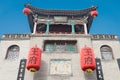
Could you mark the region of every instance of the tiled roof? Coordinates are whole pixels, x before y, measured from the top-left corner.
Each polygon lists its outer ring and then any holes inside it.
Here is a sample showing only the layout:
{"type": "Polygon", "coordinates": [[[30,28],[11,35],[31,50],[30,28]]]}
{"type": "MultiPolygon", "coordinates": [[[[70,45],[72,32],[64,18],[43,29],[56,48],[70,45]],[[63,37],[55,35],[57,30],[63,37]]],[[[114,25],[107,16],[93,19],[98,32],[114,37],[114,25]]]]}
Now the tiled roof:
{"type": "Polygon", "coordinates": [[[34,13],[32,14],[28,15],[28,19],[30,27],[31,32],[33,32],[34,22],[33,18],[34,19],[33,15],[34,14],[40,15],[43,16],[41,15],[48,17],[46,16],[69,16],[69,17],[73,16],[74,19],[74,16],[81,17],[83,18],[84,16],[89,17],[87,19],[88,23],[87,21],[88,32],[89,32],[91,24],[92,24],[93,19],[94,18],[90,16],[90,12],[97,9],[97,7],[95,6],[93,6],[90,8],[85,9],[81,10],[52,10],[42,9],[34,7],[29,4],[27,4],[23,5],[27,8],[29,8],[32,12],[32,13],[34,13]]]}
{"type": "Polygon", "coordinates": [[[86,15],[90,12],[97,9],[96,5],[95,7],[94,5],[93,7],[82,10],[47,10],[34,7],[29,4],[25,4],[25,7],[29,8],[29,10],[30,8],[32,12],[35,13],[43,15],[52,15],[56,16],[54,15],[68,16],[79,16],[86,15]]]}

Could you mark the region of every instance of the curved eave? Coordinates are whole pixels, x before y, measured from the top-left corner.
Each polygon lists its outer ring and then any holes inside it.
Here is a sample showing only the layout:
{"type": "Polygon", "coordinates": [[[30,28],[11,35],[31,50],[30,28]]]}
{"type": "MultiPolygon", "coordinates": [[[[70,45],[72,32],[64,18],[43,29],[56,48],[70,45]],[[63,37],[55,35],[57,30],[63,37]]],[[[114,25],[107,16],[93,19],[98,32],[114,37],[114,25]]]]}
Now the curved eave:
{"type": "Polygon", "coordinates": [[[87,28],[89,34],[90,30],[93,20],[93,17],[90,17],[86,20],[88,21],[87,26],[88,30],[87,28]]]}
{"type": "Polygon", "coordinates": [[[43,15],[47,15],[51,16],[49,15],[53,16],[51,15],[57,16],[55,15],[66,16],[79,16],[88,15],[89,13],[90,12],[97,9],[97,8],[98,7],[94,6],[93,7],[82,10],[49,10],[37,8],[32,6],[28,4],[24,4],[26,5],[24,6],[30,9],[31,9],[32,12],[36,14],[43,15]]]}
{"type": "Polygon", "coordinates": [[[30,31],[33,33],[34,22],[33,21],[33,16],[31,14],[27,16],[28,18],[28,22],[30,27],[30,31]]]}
{"type": "MultiPolygon", "coordinates": [[[[29,4],[25,4],[24,6],[30,9],[33,13],[34,14],[42,15],[49,16],[74,16],[72,17],[76,16],[83,17],[84,16],[88,16],[87,22],[88,21],[87,26],[88,30],[87,28],[88,32],[88,34],[93,21],[93,19],[90,15],[90,12],[97,9],[96,5],[95,7],[94,5],[93,7],[82,10],[47,10],[34,7],[29,4]]],[[[33,15],[31,14],[29,15],[28,16],[28,20],[31,32],[33,32],[34,23],[33,20],[33,15]]]]}

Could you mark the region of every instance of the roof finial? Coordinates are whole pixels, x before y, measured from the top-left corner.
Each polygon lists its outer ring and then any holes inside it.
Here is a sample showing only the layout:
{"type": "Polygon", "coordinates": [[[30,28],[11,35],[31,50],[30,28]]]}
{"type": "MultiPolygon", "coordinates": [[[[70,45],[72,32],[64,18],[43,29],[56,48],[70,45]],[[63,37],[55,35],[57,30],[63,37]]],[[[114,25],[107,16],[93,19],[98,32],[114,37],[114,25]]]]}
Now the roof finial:
{"type": "Polygon", "coordinates": [[[27,0],[27,3],[25,4],[30,5],[31,4],[30,0],[27,0]]]}
{"type": "Polygon", "coordinates": [[[26,7],[30,6],[31,4],[32,3],[28,0],[27,1],[24,5],[26,7]]]}

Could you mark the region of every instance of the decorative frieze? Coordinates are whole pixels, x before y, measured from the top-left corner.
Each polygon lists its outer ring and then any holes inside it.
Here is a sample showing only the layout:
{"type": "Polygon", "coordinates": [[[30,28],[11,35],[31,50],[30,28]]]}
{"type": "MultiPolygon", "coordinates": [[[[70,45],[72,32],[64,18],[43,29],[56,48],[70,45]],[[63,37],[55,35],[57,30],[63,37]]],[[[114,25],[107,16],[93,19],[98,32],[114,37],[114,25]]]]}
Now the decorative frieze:
{"type": "Polygon", "coordinates": [[[30,38],[30,34],[4,34],[2,37],[3,40],[12,39],[29,39],[30,38]]]}
{"type": "Polygon", "coordinates": [[[94,34],[96,35],[92,35],[92,39],[97,40],[118,40],[118,37],[116,35],[112,35],[102,34],[104,35],[100,34],[94,34]]]}

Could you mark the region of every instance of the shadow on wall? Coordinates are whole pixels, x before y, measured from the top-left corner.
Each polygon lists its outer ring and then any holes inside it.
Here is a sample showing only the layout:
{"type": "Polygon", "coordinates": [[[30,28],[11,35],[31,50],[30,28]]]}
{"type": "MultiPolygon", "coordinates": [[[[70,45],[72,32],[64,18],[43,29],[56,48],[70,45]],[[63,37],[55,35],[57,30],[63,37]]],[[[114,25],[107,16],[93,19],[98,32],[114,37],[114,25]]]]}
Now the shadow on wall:
{"type": "Polygon", "coordinates": [[[41,66],[39,71],[35,72],[33,79],[34,80],[47,80],[47,76],[49,75],[48,65],[45,61],[41,61],[41,66]]]}

